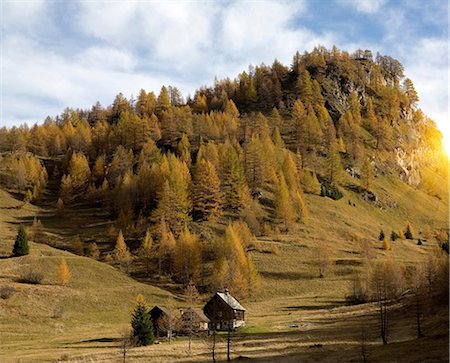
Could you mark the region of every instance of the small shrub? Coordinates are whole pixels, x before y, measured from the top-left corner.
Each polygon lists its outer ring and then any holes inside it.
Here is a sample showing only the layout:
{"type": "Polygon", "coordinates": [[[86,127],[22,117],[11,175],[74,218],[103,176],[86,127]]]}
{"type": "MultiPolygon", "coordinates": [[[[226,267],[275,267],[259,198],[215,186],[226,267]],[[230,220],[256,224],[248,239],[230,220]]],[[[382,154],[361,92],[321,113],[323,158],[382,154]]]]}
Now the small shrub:
{"type": "Polygon", "coordinates": [[[324,182],[321,186],[321,190],[320,195],[326,197],[328,197],[334,200],[338,200],[342,198],[343,196],[342,192],[341,192],[337,186],[331,184],[325,183],[324,182]]]}
{"type": "Polygon", "coordinates": [[[448,244],[449,239],[449,235],[447,231],[443,230],[438,230],[440,231],[435,232],[435,237],[437,241],[441,244],[447,242],[448,244]]]}
{"type": "Polygon", "coordinates": [[[423,244],[421,239],[418,239],[417,245],[421,246],[423,244]]]}
{"type": "Polygon", "coordinates": [[[384,241],[385,237],[385,234],[383,230],[380,230],[379,237],[378,236],[379,241],[384,241]]]}
{"type": "Polygon", "coordinates": [[[389,240],[386,238],[384,238],[383,243],[383,249],[386,250],[391,250],[391,246],[389,240]]]}
{"type": "Polygon", "coordinates": [[[441,244],[441,249],[447,253],[448,256],[449,252],[449,242],[447,241],[441,244]]]}
{"type": "Polygon", "coordinates": [[[4,299],[5,300],[10,298],[15,292],[16,291],[14,287],[8,286],[4,286],[0,287],[0,298],[4,299]]]}
{"type": "Polygon", "coordinates": [[[37,284],[41,284],[43,280],[44,276],[44,275],[40,270],[31,268],[29,268],[24,271],[23,271],[18,280],[18,282],[22,283],[37,284]]]}
{"type": "Polygon", "coordinates": [[[405,239],[407,239],[412,240],[413,238],[413,233],[412,228],[409,223],[408,225],[407,223],[407,226],[404,233],[405,239]]]}
{"type": "Polygon", "coordinates": [[[390,240],[394,242],[395,241],[399,238],[399,235],[396,233],[398,232],[392,231],[390,236],[390,240]]]}
{"type": "Polygon", "coordinates": [[[59,319],[63,317],[65,311],[64,306],[60,305],[54,309],[54,310],[52,314],[52,318],[55,319],[59,319]]]}
{"type": "Polygon", "coordinates": [[[274,244],[271,245],[270,253],[276,255],[278,255],[280,252],[279,246],[274,244]]]}

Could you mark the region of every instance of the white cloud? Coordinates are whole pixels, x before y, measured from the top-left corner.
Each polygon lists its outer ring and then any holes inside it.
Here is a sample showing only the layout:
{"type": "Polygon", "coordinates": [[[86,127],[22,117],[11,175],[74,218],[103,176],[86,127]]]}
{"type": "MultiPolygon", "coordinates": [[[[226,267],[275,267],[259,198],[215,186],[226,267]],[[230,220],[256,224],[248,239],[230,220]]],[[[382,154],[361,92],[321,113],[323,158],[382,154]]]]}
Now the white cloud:
{"type": "Polygon", "coordinates": [[[344,5],[349,6],[355,9],[356,11],[368,14],[373,14],[378,12],[383,6],[386,2],[386,0],[341,0],[340,2],[344,5]]]}
{"type": "Polygon", "coordinates": [[[412,79],[420,99],[419,104],[426,114],[435,121],[448,138],[450,135],[450,129],[448,107],[449,97],[448,40],[439,38],[425,38],[418,41],[415,46],[404,50],[405,54],[405,72],[408,77],[412,79]]]}
{"type": "Polygon", "coordinates": [[[363,37],[356,42],[347,38],[345,33],[332,33],[303,24],[304,17],[310,16],[306,1],[282,1],[180,2],[132,1],[128,2],[86,1],[71,4],[71,23],[58,24],[55,1],[37,1],[3,2],[3,26],[5,30],[3,46],[3,111],[0,123],[23,121],[41,121],[48,115],[58,114],[67,106],[88,108],[98,100],[104,104],[110,104],[117,93],[122,92],[127,96],[138,93],[140,88],[158,91],[163,84],[177,86],[185,95],[206,84],[211,85],[214,78],[234,77],[250,64],[271,63],[276,58],[289,65],[295,52],[309,50],[320,44],[330,48],[333,44],[350,51],[359,48],[377,50],[394,56],[404,63],[407,75],[413,80],[419,93],[421,108],[441,125],[448,121],[447,108],[447,64],[446,41],[437,39],[420,39],[405,22],[404,14],[396,12],[382,0],[337,0],[340,4],[370,15],[383,10],[384,16],[381,20],[383,37],[369,45],[363,37]],[[66,45],[66,35],[70,38],[66,45]]]}

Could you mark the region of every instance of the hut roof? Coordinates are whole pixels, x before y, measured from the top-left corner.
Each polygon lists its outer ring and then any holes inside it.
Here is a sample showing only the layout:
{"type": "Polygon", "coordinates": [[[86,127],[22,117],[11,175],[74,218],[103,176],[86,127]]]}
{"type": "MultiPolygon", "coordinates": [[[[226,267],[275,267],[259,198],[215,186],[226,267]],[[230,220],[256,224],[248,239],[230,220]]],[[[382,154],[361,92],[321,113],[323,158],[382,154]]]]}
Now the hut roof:
{"type": "Polygon", "coordinates": [[[210,320],[204,313],[201,309],[195,308],[189,308],[185,310],[182,310],[182,314],[183,318],[191,309],[195,315],[196,315],[198,320],[204,322],[210,322],[210,320]]]}
{"type": "Polygon", "coordinates": [[[246,309],[238,302],[236,298],[235,298],[227,291],[223,292],[217,292],[216,295],[217,295],[228,305],[229,305],[232,309],[237,310],[245,311],[246,309]]]}

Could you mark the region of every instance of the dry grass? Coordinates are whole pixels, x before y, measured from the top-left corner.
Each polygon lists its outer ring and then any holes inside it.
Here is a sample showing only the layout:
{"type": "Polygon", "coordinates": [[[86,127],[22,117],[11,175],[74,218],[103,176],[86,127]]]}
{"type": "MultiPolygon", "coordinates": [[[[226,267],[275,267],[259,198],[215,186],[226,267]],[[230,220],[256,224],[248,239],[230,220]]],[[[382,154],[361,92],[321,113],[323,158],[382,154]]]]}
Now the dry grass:
{"type": "MultiPolygon", "coordinates": [[[[258,295],[246,301],[248,327],[234,338],[233,357],[246,357],[263,362],[361,361],[361,324],[368,327],[368,349],[370,362],[398,361],[403,362],[416,361],[441,362],[448,361],[448,311],[436,312],[425,319],[426,338],[415,340],[413,313],[398,306],[393,314],[392,343],[383,347],[378,336],[375,307],[369,304],[353,307],[344,306],[352,275],[363,268],[364,248],[376,259],[390,256],[404,266],[412,265],[425,258],[435,246],[435,241],[429,240],[419,247],[415,241],[399,240],[392,242],[392,251],[384,251],[377,239],[380,227],[387,233],[404,228],[409,221],[418,233],[428,225],[432,230],[448,227],[448,197],[435,198],[400,182],[381,177],[376,179],[375,190],[380,199],[396,203],[396,208],[381,210],[346,190],[340,202],[306,194],[310,216],[306,224],[286,235],[276,235],[258,240],[259,248],[251,253],[262,278],[261,290],[258,295]],[[313,258],[318,241],[326,241],[332,249],[332,269],[321,280],[313,258]]],[[[150,304],[162,303],[171,294],[156,287],[139,283],[106,264],[31,242],[31,255],[25,257],[0,259],[0,285],[12,286],[16,291],[8,300],[0,300],[0,362],[29,361],[120,362],[120,334],[128,325],[134,297],[141,292],[150,304]],[[37,264],[45,271],[43,285],[20,284],[16,280],[23,269],[37,264]],[[56,286],[56,270],[62,256],[67,260],[72,277],[69,287],[56,286]]],[[[0,253],[6,257],[10,252],[18,223],[24,221],[31,223],[33,216],[38,214],[49,236],[64,241],[78,234],[84,239],[92,239],[107,232],[107,220],[99,210],[93,218],[85,210],[60,219],[51,211],[20,203],[0,189],[0,253]]],[[[210,361],[209,344],[205,339],[195,340],[192,356],[187,355],[185,339],[180,338],[170,345],[166,342],[149,347],[131,348],[128,362],[165,362],[170,361],[191,362],[210,361]]],[[[220,337],[219,360],[225,360],[224,337],[220,337]]]]}

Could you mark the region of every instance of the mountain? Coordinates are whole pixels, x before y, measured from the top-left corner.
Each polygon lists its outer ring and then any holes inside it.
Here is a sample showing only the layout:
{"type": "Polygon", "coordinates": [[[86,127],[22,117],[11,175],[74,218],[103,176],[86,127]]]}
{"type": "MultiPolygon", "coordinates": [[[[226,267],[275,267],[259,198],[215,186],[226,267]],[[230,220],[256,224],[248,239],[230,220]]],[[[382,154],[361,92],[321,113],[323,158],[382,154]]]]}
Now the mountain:
{"type": "MultiPolygon", "coordinates": [[[[100,281],[103,274],[138,287],[138,281],[150,285],[146,296],[155,303],[162,300],[152,289],[164,289],[181,298],[182,288],[192,280],[204,298],[214,291],[225,289],[249,305],[250,327],[242,333],[251,341],[253,334],[285,334],[294,319],[307,319],[310,324],[327,309],[337,309],[340,322],[348,311],[360,321],[376,321],[376,302],[389,300],[377,298],[375,284],[380,267],[398,277],[390,300],[397,342],[416,345],[413,297],[412,277],[421,267],[420,289],[427,288],[436,308],[422,319],[429,338],[433,324],[445,331],[437,313],[444,310],[448,263],[448,160],[442,148],[442,134],[418,106],[419,99],[411,80],[404,78],[402,64],[391,57],[360,50],[354,53],[319,47],[308,53],[295,55],[289,68],[276,61],[270,66],[260,65],[241,73],[234,79],[216,80],[213,86],[200,88],[193,97],[184,100],[176,87],[163,87],[157,96],[142,89],[135,101],[118,94],[111,106],[94,105],[90,110],[67,109],[54,119],[49,117],[40,125],[0,128],[0,175],[1,191],[0,227],[6,237],[0,245],[10,276],[2,277],[3,283],[15,285],[21,269],[9,256],[18,222],[27,225],[34,257],[42,261],[42,255],[68,256],[69,266],[75,271],[73,289],[83,292],[86,278],[79,269],[96,269],[100,281]],[[356,302],[367,302],[362,309],[344,306],[356,302]],[[92,258],[78,257],[54,248],[92,258]]],[[[125,306],[140,288],[124,291],[119,306],[125,306]]],[[[60,291],[58,285],[44,291],[51,301],[60,291]]],[[[444,343],[444,336],[426,342],[431,348],[444,343]]],[[[12,302],[12,315],[23,310],[12,302]]],[[[367,332],[375,342],[379,330],[367,332]]],[[[95,307],[90,306],[90,318],[95,319],[95,307]]],[[[375,355],[387,358],[381,347],[375,355]]],[[[115,305],[110,310],[118,315],[120,309],[115,305]]],[[[33,320],[37,330],[43,321],[33,320]]],[[[352,339],[358,339],[352,325],[352,339]]],[[[442,352],[429,359],[441,359],[442,352]]],[[[256,354],[262,359],[268,351],[256,354]]],[[[76,339],[84,335],[80,329],[76,339]]]]}

